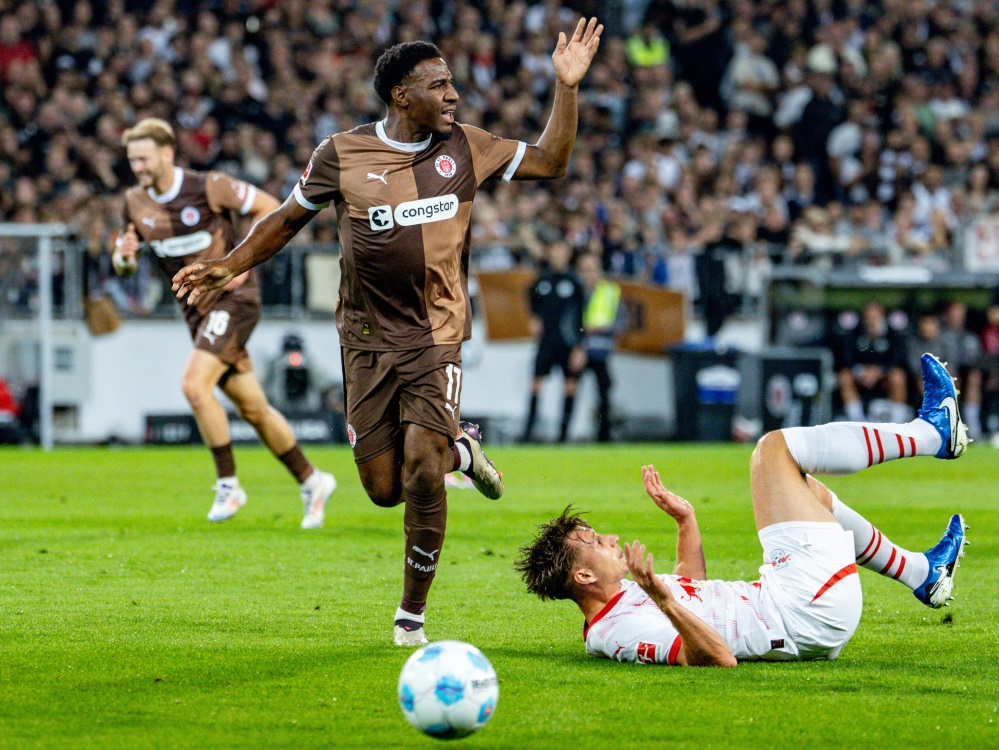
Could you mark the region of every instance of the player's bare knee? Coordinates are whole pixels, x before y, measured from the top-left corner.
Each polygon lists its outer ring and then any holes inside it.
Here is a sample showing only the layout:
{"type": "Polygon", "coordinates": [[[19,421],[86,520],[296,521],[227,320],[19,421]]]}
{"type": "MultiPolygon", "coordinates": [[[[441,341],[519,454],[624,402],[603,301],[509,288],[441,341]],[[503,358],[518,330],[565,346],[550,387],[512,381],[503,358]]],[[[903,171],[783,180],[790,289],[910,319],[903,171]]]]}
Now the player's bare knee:
{"type": "Polygon", "coordinates": [[[258,400],[240,402],[236,404],[238,410],[242,418],[249,424],[255,427],[262,425],[266,420],[269,414],[269,407],[266,401],[258,400]]]}
{"type": "Polygon", "coordinates": [[[771,465],[773,461],[779,457],[788,455],[789,453],[786,441],[780,430],[767,433],[759,439],[751,457],[750,467],[751,475],[760,471],[771,465]]]}
{"type": "Polygon", "coordinates": [[[363,483],[365,491],[372,503],[378,506],[387,508],[394,507],[399,504],[402,500],[401,488],[396,485],[392,482],[387,480],[378,480],[369,484],[363,483]]]}
{"type": "Polygon", "coordinates": [[[201,381],[193,378],[185,377],[182,382],[182,390],[185,397],[189,403],[193,410],[198,410],[211,396],[211,389],[206,387],[201,381]]]}

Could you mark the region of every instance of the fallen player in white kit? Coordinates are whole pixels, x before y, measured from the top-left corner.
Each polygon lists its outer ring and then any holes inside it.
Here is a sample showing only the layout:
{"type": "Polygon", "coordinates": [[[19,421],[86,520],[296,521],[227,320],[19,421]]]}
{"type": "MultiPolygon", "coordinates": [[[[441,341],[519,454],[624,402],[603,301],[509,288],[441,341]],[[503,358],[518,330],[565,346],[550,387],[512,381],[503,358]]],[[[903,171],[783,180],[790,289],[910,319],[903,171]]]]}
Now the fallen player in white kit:
{"type": "Polygon", "coordinates": [[[673,575],[655,575],[652,557],[638,541],[621,549],[616,535],[599,534],[569,508],[541,529],[534,541],[522,549],[517,564],[529,591],[544,599],[572,599],[585,616],[584,637],[587,653],[623,661],[698,666],[733,666],[744,660],[835,659],[855,632],[861,616],[862,596],[857,564],[907,585],[921,602],[934,608],[945,606],[951,597],[954,576],[966,543],[963,517],[954,514],[940,543],[924,553],[913,553],[894,544],[811,474],[848,474],[894,459],[924,455],[953,460],[964,453],[968,440],[958,409],[954,384],[942,363],[927,353],[922,359],[925,396],[918,418],[906,424],[834,423],[816,427],[788,428],[767,434],[759,441],[751,460],[751,485],[755,520],[764,553],[759,582],[707,580],[699,529],[691,505],[665,488],[653,466],[642,467],[645,489],[658,506],[677,521],[677,560],[673,575]],[[625,579],[630,570],[634,583],[625,579]]]}

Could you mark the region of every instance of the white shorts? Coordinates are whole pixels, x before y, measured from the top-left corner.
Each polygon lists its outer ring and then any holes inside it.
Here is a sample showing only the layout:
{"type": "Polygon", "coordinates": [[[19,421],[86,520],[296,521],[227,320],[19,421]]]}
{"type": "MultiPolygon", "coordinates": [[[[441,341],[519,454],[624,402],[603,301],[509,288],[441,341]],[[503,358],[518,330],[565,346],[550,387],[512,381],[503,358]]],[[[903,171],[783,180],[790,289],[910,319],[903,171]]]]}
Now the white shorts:
{"type": "Polygon", "coordinates": [[[774,524],[759,531],[759,537],[764,550],[764,564],[760,569],[761,578],[773,603],[783,619],[787,634],[797,647],[799,659],[835,659],[854,633],[859,623],[862,609],[862,592],[856,566],[853,534],[835,523],[801,521],[774,524]]]}

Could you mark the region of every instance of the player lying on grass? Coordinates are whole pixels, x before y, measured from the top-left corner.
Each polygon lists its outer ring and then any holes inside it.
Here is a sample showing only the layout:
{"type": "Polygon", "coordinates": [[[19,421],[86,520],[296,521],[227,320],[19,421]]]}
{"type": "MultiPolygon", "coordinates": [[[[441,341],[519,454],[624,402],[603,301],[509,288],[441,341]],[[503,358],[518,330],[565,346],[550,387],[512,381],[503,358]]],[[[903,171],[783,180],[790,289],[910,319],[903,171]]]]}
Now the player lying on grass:
{"type": "Polygon", "coordinates": [[[767,434],[759,441],[751,460],[751,487],[755,521],[765,554],[759,582],[707,580],[700,534],[692,505],[665,489],[653,466],[643,467],[644,487],[655,503],[678,523],[677,561],[672,575],[655,575],[652,555],[637,541],[621,550],[616,535],[598,533],[569,508],[542,528],[536,539],[522,550],[517,565],[530,591],[543,599],[572,599],[585,615],[584,636],[587,653],[623,661],[693,666],[733,666],[744,660],[835,659],[853,635],[861,617],[862,595],[856,564],[906,584],[920,601],[932,607],[944,607],[951,594],[954,575],[966,541],[963,517],[954,514],[941,541],[925,553],[915,553],[891,543],[881,532],[810,474],[849,474],[889,460],[919,456],[953,459],[963,454],[967,444],[966,429],[960,419],[953,382],[941,362],[927,353],[922,359],[925,396],[918,418],[906,424],[835,423],[822,426],[789,428],[767,434]],[[634,582],[624,579],[630,570],[634,582]]]}

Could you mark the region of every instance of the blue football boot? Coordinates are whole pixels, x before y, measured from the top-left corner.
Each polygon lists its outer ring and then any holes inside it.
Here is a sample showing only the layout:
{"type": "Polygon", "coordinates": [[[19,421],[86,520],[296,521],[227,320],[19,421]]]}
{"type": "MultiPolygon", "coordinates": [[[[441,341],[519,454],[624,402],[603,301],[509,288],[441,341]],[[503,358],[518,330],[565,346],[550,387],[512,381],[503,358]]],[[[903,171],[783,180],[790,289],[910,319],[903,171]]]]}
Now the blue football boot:
{"type": "Polygon", "coordinates": [[[953,459],[960,457],[968,446],[967,427],[961,420],[957,400],[957,394],[953,379],[942,362],[932,354],[924,353],[921,358],[924,393],[923,402],[918,414],[919,418],[931,424],[942,437],[942,445],[936,454],[936,458],[953,459]]]}
{"type": "Polygon", "coordinates": [[[960,559],[963,555],[966,542],[965,532],[966,528],[962,516],[958,514],[951,517],[947,530],[941,540],[925,554],[929,564],[929,572],[925,581],[913,591],[914,596],[929,607],[938,608],[949,605],[954,584],[954,578],[960,559]]]}

